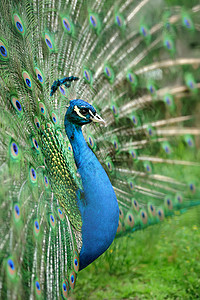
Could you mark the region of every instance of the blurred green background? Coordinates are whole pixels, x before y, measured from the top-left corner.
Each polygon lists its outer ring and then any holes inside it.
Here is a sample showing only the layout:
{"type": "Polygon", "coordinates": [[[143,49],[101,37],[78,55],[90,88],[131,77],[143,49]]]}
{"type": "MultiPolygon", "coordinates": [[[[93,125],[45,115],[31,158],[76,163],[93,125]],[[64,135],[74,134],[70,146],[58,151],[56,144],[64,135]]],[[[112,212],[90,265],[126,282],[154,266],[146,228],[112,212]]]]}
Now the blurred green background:
{"type": "Polygon", "coordinates": [[[200,208],[193,208],[185,214],[171,218],[169,218],[160,224],[152,226],[144,230],[139,231],[122,238],[117,238],[106,252],[92,264],[79,273],[75,290],[70,299],[133,299],[137,300],[142,299],[200,299],[200,208]]]}

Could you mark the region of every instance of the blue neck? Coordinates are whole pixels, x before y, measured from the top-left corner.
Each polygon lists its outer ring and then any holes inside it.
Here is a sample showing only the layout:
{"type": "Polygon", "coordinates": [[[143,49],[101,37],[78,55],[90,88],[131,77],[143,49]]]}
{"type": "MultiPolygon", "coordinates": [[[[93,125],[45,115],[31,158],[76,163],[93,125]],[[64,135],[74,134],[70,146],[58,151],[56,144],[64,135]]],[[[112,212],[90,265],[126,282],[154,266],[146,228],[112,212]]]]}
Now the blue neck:
{"type": "Polygon", "coordinates": [[[83,242],[80,254],[80,270],[84,268],[88,265],[104,252],[111,244],[115,236],[117,230],[119,215],[119,210],[117,200],[114,191],[107,175],[103,168],[94,154],[87,145],[83,136],[81,127],[73,124],[68,121],[65,115],[65,130],[73,149],[75,161],[80,175],[81,175],[84,192],[84,202],[78,203],[80,210],[83,224],[82,227],[82,242],[83,242]]]}

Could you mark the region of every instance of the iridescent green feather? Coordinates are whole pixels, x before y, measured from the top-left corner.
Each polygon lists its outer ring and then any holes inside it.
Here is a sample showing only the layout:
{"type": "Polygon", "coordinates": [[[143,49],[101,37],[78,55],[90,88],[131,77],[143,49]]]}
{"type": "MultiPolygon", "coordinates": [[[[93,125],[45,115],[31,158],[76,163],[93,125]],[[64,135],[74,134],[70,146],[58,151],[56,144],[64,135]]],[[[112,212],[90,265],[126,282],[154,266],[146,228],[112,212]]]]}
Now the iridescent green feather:
{"type": "Polygon", "coordinates": [[[111,181],[120,206],[120,214],[118,236],[133,232],[158,223],[169,217],[199,204],[200,194],[199,172],[200,164],[199,139],[199,89],[200,75],[199,70],[200,60],[198,48],[199,42],[199,1],[158,0],[136,1],[62,1],[27,1],[1,0],[0,7],[0,180],[0,219],[1,231],[0,298],[5,299],[27,298],[42,299],[67,299],[70,291],[74,289],[79,265],[79,255],[82,244],[81,228],[82,222],[77,200],[81,201],[82,194],[82,185],[75,165],[71,146],[65,134],[63,121],[69,100],[81,98],[93,104],[106,122],[106,127],[92,125],[87,129],[83,127],[84,135],[89,146],[104,167],[111,181]],[[81,78],[69,88],[63,85],[50,97],[51,86],[55,80],[72,75],[81,78]]]}

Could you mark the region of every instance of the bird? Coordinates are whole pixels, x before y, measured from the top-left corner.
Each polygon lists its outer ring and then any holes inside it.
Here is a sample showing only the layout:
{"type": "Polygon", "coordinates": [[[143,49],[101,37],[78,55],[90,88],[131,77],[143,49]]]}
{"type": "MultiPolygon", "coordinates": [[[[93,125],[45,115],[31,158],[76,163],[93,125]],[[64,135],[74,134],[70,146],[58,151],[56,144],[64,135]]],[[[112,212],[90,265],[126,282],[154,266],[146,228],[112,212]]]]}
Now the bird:
{"type": "Polygon", "coordinates": [[[67,299],[71,290],[74,290],[78,271],[82,270],[108,249],[117,234],[118,238],[162,221],[166,218],[200,204],[199,170],[200,162],[199,90],[200,86],[199,23],[200,6],[197,0],[136,0],[117,1],[49,0],[1,0],[0,7],[0,168],[0,224],[1,228],[0,243],[0,299],[67,299]]]}

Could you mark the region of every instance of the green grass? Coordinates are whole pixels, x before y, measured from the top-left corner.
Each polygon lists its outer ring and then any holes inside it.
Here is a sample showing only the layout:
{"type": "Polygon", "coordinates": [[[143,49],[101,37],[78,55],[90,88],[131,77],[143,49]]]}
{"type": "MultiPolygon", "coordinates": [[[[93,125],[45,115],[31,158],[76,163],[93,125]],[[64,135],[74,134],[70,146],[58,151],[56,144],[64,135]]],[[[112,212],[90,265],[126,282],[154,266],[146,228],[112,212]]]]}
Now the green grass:
{"type": "Polygon", "coordinates": [[[71,296],[71,299],[133,299],[137,300],[142,299],[200,299],[200,209],[195,208],[185,214],[169,219],[162,223],[134,233],[127,237],[116,239],[109,249],[98,259],[79,274],[75,291],[71,296]]]}

